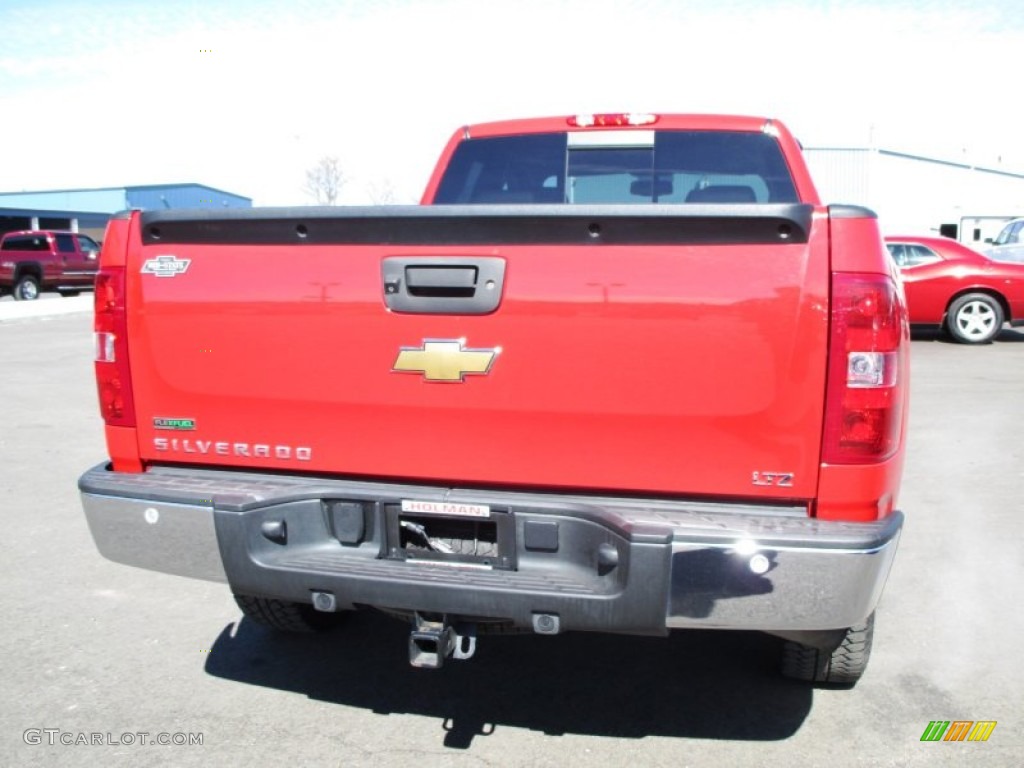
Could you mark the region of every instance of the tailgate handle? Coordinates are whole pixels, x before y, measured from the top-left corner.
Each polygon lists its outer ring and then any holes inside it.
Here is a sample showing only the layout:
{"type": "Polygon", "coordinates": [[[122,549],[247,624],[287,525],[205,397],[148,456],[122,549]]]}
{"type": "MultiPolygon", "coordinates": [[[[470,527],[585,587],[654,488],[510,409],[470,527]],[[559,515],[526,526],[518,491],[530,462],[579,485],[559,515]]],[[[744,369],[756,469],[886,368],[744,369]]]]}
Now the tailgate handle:
{"type": "Polygon", "coordinates": [[[487,314],[496,310],[501,300],[506,262],[500,257],[435,257],[386,257],[382,263],[383,298],[388,308],[395,312],[429,314],[487,314]]]}
{"type": "Polygon", "coordinates": [[[478,268],[471,266],[406,266],[405,271],[405,283],[409,292],[416,295],[450,296],[448,297],[471,296],[475,293],[478,274],[478,268]]]}

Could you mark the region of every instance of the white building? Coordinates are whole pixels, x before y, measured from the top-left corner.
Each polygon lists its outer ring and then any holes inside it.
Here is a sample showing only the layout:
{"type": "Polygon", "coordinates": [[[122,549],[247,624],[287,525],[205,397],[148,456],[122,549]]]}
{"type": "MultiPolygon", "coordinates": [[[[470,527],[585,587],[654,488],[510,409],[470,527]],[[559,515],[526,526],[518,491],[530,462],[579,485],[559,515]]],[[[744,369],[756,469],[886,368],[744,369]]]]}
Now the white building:
{"type": "Polygon", "coordinates": [[[1024,216],[1024,173],[932,158],[879,148],[805,148],[805,156],[823,202],[860,204],[877,212],[883,234],[917,234],[940,233],[956,237],[966,244],[982,247],[985,239],[994,237],[1008,218],[1024,216]]]}

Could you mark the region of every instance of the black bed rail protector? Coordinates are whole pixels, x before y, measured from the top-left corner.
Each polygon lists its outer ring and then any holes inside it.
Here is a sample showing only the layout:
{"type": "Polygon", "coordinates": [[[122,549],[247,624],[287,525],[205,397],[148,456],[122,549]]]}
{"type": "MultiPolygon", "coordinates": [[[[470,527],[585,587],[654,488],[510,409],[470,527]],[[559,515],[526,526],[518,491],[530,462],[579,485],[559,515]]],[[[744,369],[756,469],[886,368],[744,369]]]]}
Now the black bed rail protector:
{"type": "Polygon", "coordinates": [[[641,245],[674,244],[782,244],[807,242],[814,208],[806,204],[669,204],[661,205],[471,205],[265,208],[217,210],[193,209],[142,212],[143,242],[149,246],[171,243],[273,245],[291,244],[328,245],[443,245],[618,244],[641,245]]]}

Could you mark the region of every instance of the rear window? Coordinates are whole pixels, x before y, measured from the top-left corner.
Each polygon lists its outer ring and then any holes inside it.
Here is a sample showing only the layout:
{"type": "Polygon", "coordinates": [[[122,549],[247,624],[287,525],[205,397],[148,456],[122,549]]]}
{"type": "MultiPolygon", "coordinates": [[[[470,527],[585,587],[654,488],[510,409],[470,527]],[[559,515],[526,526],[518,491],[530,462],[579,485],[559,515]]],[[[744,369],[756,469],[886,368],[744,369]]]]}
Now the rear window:
{"type": "Polygon", "coordinates": [[[11,250],[30,251],[50,251],[49,242],[45,236],[37,235],[32,236],[17,236],[5,238],[0,248],[5,251],[11,250]]]}
{"type": "Polygon", "coordinates": [[[436,204],[471,203],[705,203],[786,203],[798,201],[792,178],[776,140],[767,134],[713,131],[610,131],[546,134],[470,139],[459,144],[439,185],[436,204]]]}

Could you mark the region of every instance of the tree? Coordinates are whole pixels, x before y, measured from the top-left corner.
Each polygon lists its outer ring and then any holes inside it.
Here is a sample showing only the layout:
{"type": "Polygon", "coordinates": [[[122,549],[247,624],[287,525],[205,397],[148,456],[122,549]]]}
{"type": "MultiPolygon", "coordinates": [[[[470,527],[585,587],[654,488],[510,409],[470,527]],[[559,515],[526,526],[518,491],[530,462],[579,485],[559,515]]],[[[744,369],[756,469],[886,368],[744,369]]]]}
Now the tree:
{"type": "Polygon", "coordinates": [[[393,185],[387,179],[377,183],[372,182],[367,185],[367,193],[373,205],[393,205],[396,201],[396,196],[393,185]]]}
{"type": "Polygon", "coordinates": [[[346,180],[336,156],[325,156],[320,159],[317,164],[306,172],[306,179],[303,189],[321,205],[335,205],[340,191],[346,180]]]}

